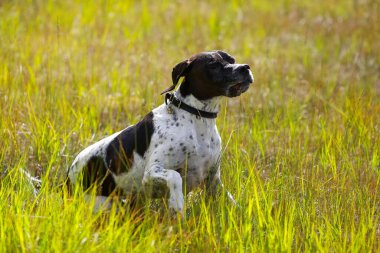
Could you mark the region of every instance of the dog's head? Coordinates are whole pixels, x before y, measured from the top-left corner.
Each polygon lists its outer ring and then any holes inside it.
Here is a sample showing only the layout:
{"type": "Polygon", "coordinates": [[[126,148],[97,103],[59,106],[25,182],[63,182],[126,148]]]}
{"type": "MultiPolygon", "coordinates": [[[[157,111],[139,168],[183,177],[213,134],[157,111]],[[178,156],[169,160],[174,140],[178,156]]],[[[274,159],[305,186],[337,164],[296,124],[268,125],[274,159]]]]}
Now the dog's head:
{"type": "Polygon", "coordinates": [[[174,89],[181,77],[185,77],[180,87],[181,96],[186,96],[190,94],[194,95],[197,99],[204,100],[219,96],[236,97],[243,93],[247,90],[254,79],[251,71],[249,65],[245,64],[236,64],[234,58],[228,54],[222,51],[212,51],[197,54],[186,60],[179,63],[173,68],[172,77],[173,85],[161,93],[169,92],[174,89]]]}

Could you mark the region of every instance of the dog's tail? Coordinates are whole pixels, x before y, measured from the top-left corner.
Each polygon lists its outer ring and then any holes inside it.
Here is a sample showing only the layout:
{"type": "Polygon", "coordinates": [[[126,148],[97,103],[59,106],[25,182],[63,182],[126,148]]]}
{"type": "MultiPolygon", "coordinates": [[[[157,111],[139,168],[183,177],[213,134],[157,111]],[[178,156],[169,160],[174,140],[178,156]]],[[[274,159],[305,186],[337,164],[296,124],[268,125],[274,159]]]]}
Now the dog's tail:
{"type": "MultiPolygon", "coordinates": [[[[26,180],[32,189],[33,193],[33,194],[36,198],[41,189],[42,185],[42,180],[37,177],[32,176],[28,171],[22,168],[19,168],[19,170],[24,176],[26,180]]],[[[60,190],[64,191],[64,186],[70,195],[72,188],[68,174],[68,171],[63,182],[59,183],[56,187],[62,189],[60,190]]]]}
{"type": "Polygon", "coordinates": [[[39,178],[35,177],[32,176],[29,172],[22,168],[19,168],[19,170],[24,176],[26,180],[32,189],[33,193],[33,194],[35,197],[37,196],[41,188],[42,182],[39,178]]]}

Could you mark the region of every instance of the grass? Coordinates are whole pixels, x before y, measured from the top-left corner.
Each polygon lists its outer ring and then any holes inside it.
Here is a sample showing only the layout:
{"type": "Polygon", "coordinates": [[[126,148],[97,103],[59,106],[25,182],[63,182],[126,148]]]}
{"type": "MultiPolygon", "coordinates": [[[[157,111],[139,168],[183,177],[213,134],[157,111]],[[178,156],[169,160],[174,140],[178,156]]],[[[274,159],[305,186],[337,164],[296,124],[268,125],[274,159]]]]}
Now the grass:
{"type": "Polygon", "coordinates": [[[376,1],[278,1],[140,1],[16,1],[0,2],[0,170],[0,252],[7,252],[162,252],[209,252],[213,251],[248,252],[378,252],[380,248],[380,29],[380,4],[376,1]],[[159,92],[171,84],[170,73],[174,65],[192,54],[213,49],[224,49],[236,57],[239,62],[250,63],[255,75],[255,84],[240,98],[225,100],[217,123],[224,143],[225,151],[222,161],[222,178],[226,187],[234,194],[240,208],[229,205],[226,199],[207,200],[200,190],[187,197],[187,213],[183,221],[164,212],[162,203],[148,205],[144,216],[128,211],[93,214],[80,193],[70,196],[58,186],[64,179],[66,169],[80,150],[105,136],[136,122],[149,111],[163,102],[159,92]],[[20,167],[42,178],[41,192],[35,197],[20,167]]]}

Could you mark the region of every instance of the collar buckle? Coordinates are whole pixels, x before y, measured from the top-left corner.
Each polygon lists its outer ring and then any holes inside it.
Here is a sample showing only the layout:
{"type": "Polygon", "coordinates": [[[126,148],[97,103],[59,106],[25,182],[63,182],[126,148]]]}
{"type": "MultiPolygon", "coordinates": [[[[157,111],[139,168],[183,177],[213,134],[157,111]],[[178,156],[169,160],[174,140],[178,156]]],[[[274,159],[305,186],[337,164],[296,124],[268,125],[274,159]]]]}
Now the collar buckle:
{"type": "Polygon", "coordinates": [[[173,114],[174,111],[173,110],[172,105],[171,107],[172,103],[172,102],[174,98],[174,94],[172,93],[166,93],[165,96],[165,103],[167,106],[167,111],[169,114],[173,114]]]}
{"type": "Polygon", "coordinates": [[[166,105],[170,105],[172,103],[174,96],[174,94],[172,93],[166,93],[165,96],[165,103],[166,105]]]}

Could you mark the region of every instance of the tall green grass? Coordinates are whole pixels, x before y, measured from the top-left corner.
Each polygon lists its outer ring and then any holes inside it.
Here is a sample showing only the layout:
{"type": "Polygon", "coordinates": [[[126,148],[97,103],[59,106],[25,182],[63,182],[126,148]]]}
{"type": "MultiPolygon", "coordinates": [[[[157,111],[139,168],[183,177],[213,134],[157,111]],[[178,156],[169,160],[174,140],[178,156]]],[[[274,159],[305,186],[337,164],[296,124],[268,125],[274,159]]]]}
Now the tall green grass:
{"type": "Polygon", "coordinates": [[[103,252],[168,252],[213,252],[281,252],[378,252],[380,247],[380,139],[380,4],[376,1],[267,1],[87,1],[1,1],[0,6],[0,122],[0,252],[103,252]],[[165,212],[165,204],[159,201],[148,204],[143,214],[116,207],[109,212],[93,214],[92,205],[85,202],[79,190],[73,197],[58,185],[64,180],[66,169],[80,150],[105,136],[136,122],[151,109],[164,101],[159,92],[171,84],[170,70],[178,62],[196,52],[222,48],[236,57],[237,61],[251,64],[256,80],[248,92],[238,98],[225,100],[217,123],[224,143],[225,152],[222,161],[222,180],[238,201],[238,206],[231,206],[223,196],[211,201],[199,190],[187,197],[185,218],[174,217],[165,212]],[[21,168],[42,178],[42,188],[36,197],[21,168]]]}

